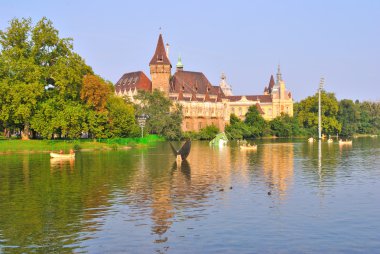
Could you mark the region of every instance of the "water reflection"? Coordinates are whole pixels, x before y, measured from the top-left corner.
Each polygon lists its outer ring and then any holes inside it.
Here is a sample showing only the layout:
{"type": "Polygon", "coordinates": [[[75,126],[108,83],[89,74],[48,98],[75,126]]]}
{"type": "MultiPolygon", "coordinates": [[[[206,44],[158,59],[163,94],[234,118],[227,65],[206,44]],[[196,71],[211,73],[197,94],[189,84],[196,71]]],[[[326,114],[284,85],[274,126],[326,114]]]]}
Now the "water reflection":
{"type": "Polygon", "coordinates": [[[53,173],[56,170],[63,170],[67,168],[71,169],[69,170],[74,170],[75,160],[75,158],[50,158],[50,168],[53,173]]]}
{"type": "Polygon", "coordinates": [[[263,166],[264,173],[270,186],[272,191],[274,190],[278,192],[281,197],[285,197],[287,193],[286,192],[289,186],[292,182],[294,171],[294,143],[281,143],[279,144],[267,144],[261,146],[261,158],[263,166]]]}
{"type": "MultiPolygon", "coordinates": [[[[76,160],[50,160],[48,155],[19,155],[3,157],[0,173],[0,239],[1,251],[7,253],[33,252],[62,253],[83,251],[102,252],[95,247],[107,246],[109,252],[118,252],[117,246],[122,246],[126,252],[133,252],[135,245],[144,253],[165,252],[179,242],[185,244],[187,238],[194,239],[189,225],[212,225],[197,235],[206,231],[227,241],[231,237],[240,235],[240,229],[224,219],[228,218],[241,227],[256,220],[249,213],[257,213],[256,225],[250,225],[258,231],[255,237],[260,237],[262,231],[259,222],[264,220],[269,226],[274,217],[268,217],[266,202],[280,199],[277,209],[315,189],[329,188],[347,180],[362,165],[369,170],[380,153],[379,142],[372,140],[368,143],[356,142],[353,147],[341,147],[321,142],[310,145],[305,142],[262,142],[255,152],[241,151],[235,143],[222,149],[209,147],[206,142],[193,142],[192,150],[187,161],[177,164],[168,143],[160,143],[155,147],[125,151],[115,151],[78,153],[76,160]],[[217,233],[224,230],[228,231],[227,237],[217,233]],[[229,210],[233,210],[231,218],[225,215],[229,210]],[[271,196],[266,195],[270,190],[271,196]]],[[[289,220],[294,219],[292,214],[287,214],[289,220]]],[[[242,239],[248,235],[246,230],[242,239]]],[[[303,205],[297,202],[294,206],[303,205]]]]}

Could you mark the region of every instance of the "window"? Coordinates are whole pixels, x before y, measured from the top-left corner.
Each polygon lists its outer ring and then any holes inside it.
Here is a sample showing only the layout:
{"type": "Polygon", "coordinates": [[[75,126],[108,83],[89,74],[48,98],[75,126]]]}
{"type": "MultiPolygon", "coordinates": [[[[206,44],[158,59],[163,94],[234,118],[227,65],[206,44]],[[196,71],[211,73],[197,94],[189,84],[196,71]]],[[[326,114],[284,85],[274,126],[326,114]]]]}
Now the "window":
{"type": "Polygon", "coordinates": [[[198,126],[199,131],[202,127],[202,122],[199,122],[198,125],[198,126]]]}

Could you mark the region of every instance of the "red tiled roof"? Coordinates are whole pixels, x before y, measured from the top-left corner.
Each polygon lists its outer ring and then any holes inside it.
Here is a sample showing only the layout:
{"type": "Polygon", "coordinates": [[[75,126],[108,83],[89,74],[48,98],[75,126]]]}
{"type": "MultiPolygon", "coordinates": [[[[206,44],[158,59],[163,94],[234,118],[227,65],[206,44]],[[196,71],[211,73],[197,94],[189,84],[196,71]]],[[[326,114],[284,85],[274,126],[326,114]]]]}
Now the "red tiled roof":
{"type": "Polygon", "coordinates": [[[194,91],[192,94],[191,101],[197,101],[196,93],[194,91]]]}
{"type": "Polygon", "coordinates": [[[218,95],[219,92],[221,92],[223,97],[225,96],[218,86],[212,86],[204,74],[200,72],[182,71],[177,71],[174,75],[171,82],[170,89],[170,93],[179,93],[180,90],[183,90],[184,93],[188,93],[190,94],[194,93],[198,94],[205,95],[208,90],[209,95],[218,95]]]}
{"type": "Polygon", "coordinates": [[[155,52],[149,64],[150,65],[169,65],[171,66],[170,60],[168,59],[164,44],[163,39],[161,34],[160,33],[156,48],[155,52]]]}
{"type": "Polygon", "coordinates": [[[183,92],[183,91],[181,88],[178,95],[178,99],[179,101],[184,99],[183,92]]]}
{"type": "MultiPolygon", "coordinates": [[[[260,101],[262,103],[271,103],[272,101],[271,95],[245,95],[246,99],[252,101],[260,101]]],[[[243,95],[238,95],[240,96],[226,96],[226,98],[233,102],[238,101],[242,99],[243,95]]]]}
{"type": "Polygon", "coordinates": [[[115,85],[115,90],[117,93],[136,89],[139,90],[151,91],[152,87],[150,79],[141,71],[139,71],[135,72],[125,73],[119,80],[115,85]]]}
{"type": "Polygon", "coordinates": [[[209,93],[207,90],[205,96],[204,101],[207,102],[214,101],[210,99],[209,93]]]}

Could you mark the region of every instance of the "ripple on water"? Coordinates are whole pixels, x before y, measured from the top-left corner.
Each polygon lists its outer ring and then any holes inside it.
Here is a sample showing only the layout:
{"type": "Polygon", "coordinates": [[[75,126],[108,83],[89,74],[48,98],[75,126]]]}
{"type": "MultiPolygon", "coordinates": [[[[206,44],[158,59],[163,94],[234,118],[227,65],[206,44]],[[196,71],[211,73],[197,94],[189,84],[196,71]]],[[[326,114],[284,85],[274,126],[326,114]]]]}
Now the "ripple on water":
{"type": "Polygon", "coordinates": [[[168,143],[163,142],[145,150],[136,149],[122,152],[88,153],[79,154],[74,163],[50,163],[48,156],[21,155],[10,156],[3,160],[0,174],[0,252],[51,252],[130,253],[170,252],[175,253],[285,253],[356,252],[375,253],[380,247],[378,229],[380,225],[380,199],[378,193],[380,186],[380,140],[364,140],[355,140],[351,148],[341,148],[337,145],[322,144],[320,152],[317,145],[310,145],[304,142],[293,142],[263,141],[253,153],[242,152],[233,143],[224,149],[211,149],[205,142],[194,142],[187,164],[176,167],[168,143]]]}

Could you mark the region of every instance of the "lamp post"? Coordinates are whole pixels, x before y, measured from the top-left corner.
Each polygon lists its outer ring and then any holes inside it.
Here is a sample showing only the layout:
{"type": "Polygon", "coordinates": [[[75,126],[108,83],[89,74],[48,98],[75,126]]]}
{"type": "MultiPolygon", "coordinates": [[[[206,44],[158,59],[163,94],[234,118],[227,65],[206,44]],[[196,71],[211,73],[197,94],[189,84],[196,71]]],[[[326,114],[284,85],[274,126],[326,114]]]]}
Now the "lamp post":
{"type": "Polygon", "coordinates": [[[322,137],[321,135],[322,133],[321,116],[321,91],[323,88],[324,82],[324,78],[321,78],[318,90],[319,95],[318,106],[318,136],[320,141],[322,137]]]}
{"type": "Polygon", "coordinates": [[[146,121],[149,117],[148,115],[144,114],[141,115],[137,117],[138,123],[139,127],[140,125],[141,131],[141,136],[143,139],[144,134],[143,130],[145,126],[146,122],[146,121]]]}

